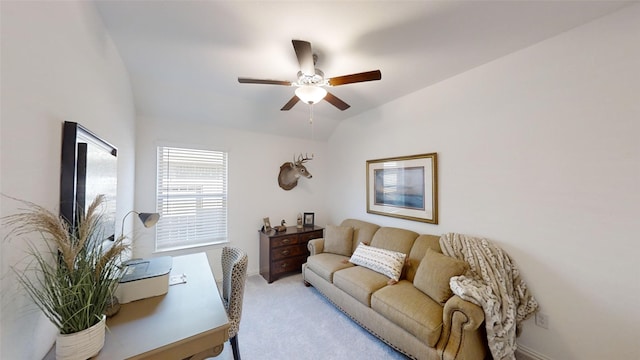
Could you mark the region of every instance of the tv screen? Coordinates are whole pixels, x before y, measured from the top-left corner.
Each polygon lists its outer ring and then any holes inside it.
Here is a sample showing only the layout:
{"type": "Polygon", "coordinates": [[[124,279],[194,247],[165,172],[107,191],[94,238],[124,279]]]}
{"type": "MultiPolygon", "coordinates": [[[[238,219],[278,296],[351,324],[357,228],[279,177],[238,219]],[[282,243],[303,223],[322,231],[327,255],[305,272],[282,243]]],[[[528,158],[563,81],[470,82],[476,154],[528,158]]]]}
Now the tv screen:
{"type": "Polygon", "coordinates": [[[115,236],[116,222],[117,174],[117,149],[107,142],[75,122],[65,122],[63,129],[63,138],[61,166],[60,205],[60,215],[68,221],[70,225],[75,225],[80,212],[84,213],[96,196],[100,194],[104,195],[106,200],[102,209],[103,217],[103,228],[101,232],[104,239],[113,240],[115,236]]]}

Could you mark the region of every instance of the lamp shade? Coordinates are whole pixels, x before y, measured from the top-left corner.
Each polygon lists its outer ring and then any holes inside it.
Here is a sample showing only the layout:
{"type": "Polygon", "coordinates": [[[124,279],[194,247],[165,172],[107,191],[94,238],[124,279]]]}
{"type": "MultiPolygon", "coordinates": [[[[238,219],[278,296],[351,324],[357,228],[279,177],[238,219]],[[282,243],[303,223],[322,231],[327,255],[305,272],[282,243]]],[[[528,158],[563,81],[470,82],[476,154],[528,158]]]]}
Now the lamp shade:
{"type": "Polygon", "coordinates": [[[314,85],[302,85],[295,90],[295,94],[299,99],[308,104],[314,104],[320,101],[326,96],[327,92],[324,88],[314,85]]]}
{"type": "Polygon", "coordinates": [[[148,228],[154,226],[158,221],[160,217],[160,214],[156,213],[139,213],[133,210],[127,213],[124,217],[122,221],[122,223],[121,236],[124,237],[124,233],[125,221],[128,216],[133,213],[137,214],[140,220],[146,228],[148,228]]]}
{"type": "Polygon", "coordinates": [[[141,221],[146,228],[148,228],[154,226],[158,221],[160,217],[161,216],[157,213],[139,213],[138,216],[141,221]]]}

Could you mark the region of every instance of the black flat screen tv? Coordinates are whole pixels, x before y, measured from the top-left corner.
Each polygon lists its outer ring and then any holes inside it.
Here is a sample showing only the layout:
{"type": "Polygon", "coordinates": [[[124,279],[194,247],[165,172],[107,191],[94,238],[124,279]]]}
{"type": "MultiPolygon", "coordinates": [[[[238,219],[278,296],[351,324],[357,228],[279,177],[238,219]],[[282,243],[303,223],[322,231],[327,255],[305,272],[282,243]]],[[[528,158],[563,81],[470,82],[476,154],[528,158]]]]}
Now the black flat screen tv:
{"type": "Polygon", "coordinates": [[[106,241],[115,239],[117,184],[117,149],[112,145],[79,124],[74,122],[64,122],[63,127],[60,190],[60,214],[73,228],[77,223],[78,215],[84,212],[98,194],[102,194],[106,197],[105,207],[103,211],[103,226],[102,233],[106,241]]]}

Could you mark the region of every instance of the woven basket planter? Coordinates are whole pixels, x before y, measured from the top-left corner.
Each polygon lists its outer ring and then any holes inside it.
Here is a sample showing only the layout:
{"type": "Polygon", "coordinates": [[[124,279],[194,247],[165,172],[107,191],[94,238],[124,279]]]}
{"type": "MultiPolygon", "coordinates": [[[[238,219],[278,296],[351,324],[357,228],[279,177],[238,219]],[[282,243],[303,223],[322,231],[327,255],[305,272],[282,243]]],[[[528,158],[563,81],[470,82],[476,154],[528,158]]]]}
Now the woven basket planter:
{"type": "Polygon", "coordinates": [[[89,328],[73,334],[58,334],[56,342],[56,360],[85,360],[97,355],[104,345],[105,337],[106,316],[103,316],[101,321],[89,328]]]}

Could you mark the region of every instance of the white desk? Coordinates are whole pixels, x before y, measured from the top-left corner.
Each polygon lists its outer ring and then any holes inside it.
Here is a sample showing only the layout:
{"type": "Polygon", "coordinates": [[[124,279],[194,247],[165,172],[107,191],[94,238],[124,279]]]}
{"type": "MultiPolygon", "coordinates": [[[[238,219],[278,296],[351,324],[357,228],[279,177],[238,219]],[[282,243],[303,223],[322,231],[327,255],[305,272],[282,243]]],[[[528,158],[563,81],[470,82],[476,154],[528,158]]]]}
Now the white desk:
{"type": "MultiPolygon", "coordinates": [[[[192,356],[193,360],[217,356],[222,352],[224,344],[228,339],[228,319],[205,253],[173,257],[173,266],[170,274],[187,274],[187,283],[170,286],[167,294],[123,304],[116,315],[107,319],[107,327],[105,344],[96,359],[184,359],[192,356]]],[[[44,359],[55,359],[55,347],[54,347],[44,359]]]]}

